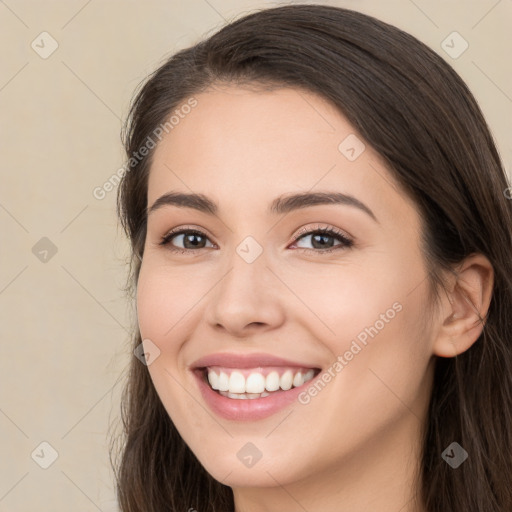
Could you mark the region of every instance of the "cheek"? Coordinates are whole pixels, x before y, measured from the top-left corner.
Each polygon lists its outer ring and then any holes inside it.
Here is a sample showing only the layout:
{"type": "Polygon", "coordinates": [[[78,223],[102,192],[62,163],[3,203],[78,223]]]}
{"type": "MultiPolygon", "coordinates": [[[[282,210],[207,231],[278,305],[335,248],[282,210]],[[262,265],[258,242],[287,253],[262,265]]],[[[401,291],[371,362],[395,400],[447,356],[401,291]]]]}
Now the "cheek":
{"type": "Polygon", "coordinates": [[[169,301],[169,293],[166,291],[165,282],[159,279],[152,273],[148,272],[144,266],[141,269],[137,286],[137,295],[136,299],[138,324],[142,339],[149,338],[159,338],[158,333],[161,333],[164,326],[163,321],[167,307],[167,301],[169,301]]]}
{"type": "Polygon", "coordinates": [[[381,321],[379,316],[389,311],[388,316],[393,319],[397,310],[392,308],[394,303],[403,301],[404,292],[407,288],[406,283],[400,280],[400,276],[383,257],[378,264],[364,264],[347,261],[347,264],[318,266],[307,271],[306,268],[286,269],[281,273],[284,282],[293,283],[293,292],[296,296],[295,300],[287,302],[291,308],[290,313],[295,312],[293,319],[307,325],[317,338],[336,347],[343,349],[345,341],[354,338],[368,326],[381,321]]]}
{"type": "Polygon", "coordinates": [[[367,371],[382,367],[390,382],[401,378],[400,388],[420,379],[430,358],[430,331],[425,321],[428,282],[425,278],[425,271],[419,254],[415,257],[405,251],[390,252],[377,254],[367,253],[369,262],[351,262],[347,260],[347,265],[318,267],[317,271],[286,270],[284,281],[294,283],[293,290],[300,301],[290,302],[291,321],[300,323],[315,339],[327,347],[331,353],[333,361],[339,356],[343,356],[351,370],[342,372],[352,379],[376,378],[367,371]]]}
{"type": "MultiPolygon", "coordinates": [[[[150,340],[153,345],[148,344],[147,347],[158,347],[158,354],[148,368],[153,383],[163,405],[172,419],[188,418],[182,402],[183,392],[178,382],[182,380],[177,367],[184,333],[180,330],[186,317],[186,313],[193,303],[183,297],[184,292],[183,287],[190,291],[190,285],[186,286],[182,283],[183,279],[178,279],[175,272],[170,275],[169,268],[155,263],[148,258],[142,265],[139,275],[136,298],[138,324],[142,340],[150,340]]],[[[193,420],[189,419],[189,426],[193,424],[193,420]]]]}
{"type": "Polygon", "coordinates": [[[154,263],[149,259],[143,263],[140,272],[137,287],[137,317],[142,338],[154,338],[158,340],[170,339],[175,336],[173,329],[186,319],[188,314],[192,313],[192,308],[207,291],[207,286],[204,281],[190,277],[189,272],[184,268],[173,269],[169,265],[154,263]]]}

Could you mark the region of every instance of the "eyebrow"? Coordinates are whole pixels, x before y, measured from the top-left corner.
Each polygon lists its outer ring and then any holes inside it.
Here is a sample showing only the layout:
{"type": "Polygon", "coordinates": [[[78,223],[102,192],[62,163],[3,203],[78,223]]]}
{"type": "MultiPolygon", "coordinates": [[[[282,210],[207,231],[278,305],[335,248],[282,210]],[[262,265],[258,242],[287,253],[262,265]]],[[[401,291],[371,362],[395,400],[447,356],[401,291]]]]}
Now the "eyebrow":
{"type": "MultiPolygon", "coordinates": [[[[334,204],[351,206],[359,209],[367,214],[376,222],[379,222],[372,210],[366,205],[355,197],[351,195],[335,192],[307,192],[280,196],[273,200],[269,208],[268,212],[272,214],[284,214],[296,210],[318,205],[334,204]]],[[[169,205],[184,208],[191,208],[210,215],[217,215],[219,209],[216,203],[203,194],[193,193],[168,192],[157,199],[147,211],[148,216],[153,212],[165,206],[169,205]]]]}

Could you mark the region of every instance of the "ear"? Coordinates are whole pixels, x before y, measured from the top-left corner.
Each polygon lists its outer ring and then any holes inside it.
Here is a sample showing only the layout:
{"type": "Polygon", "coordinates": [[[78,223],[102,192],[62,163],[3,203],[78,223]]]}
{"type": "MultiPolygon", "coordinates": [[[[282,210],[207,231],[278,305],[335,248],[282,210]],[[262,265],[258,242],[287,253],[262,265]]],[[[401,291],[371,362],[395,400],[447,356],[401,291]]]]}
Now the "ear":
{"type": "Polygon", "coordinates": [[[447,290],[447,297],[442,302],[439,330],[433,345],[434,354],[443,357],[453,357],[464,352],[474,344],[483,330],[484,325],[491,300],[494,281],[494,270],[488,259],[483,254],[471,254],[456,269],[457,276],[453,276],[449,285],[451,289],[447,290]]]}

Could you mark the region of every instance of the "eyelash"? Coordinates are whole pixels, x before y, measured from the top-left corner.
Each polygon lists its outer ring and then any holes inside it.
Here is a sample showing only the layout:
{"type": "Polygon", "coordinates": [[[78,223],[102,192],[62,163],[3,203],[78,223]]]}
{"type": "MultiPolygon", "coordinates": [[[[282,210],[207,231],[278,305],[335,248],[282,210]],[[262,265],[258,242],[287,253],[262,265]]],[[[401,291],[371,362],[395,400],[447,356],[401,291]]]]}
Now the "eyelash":
{"type": "MultiPolygon", "coordinates": [[[[327,254],[342,249],[347,249],[353,246],[354,242],[350,239],[342,232],[333,227],[317,227],[313,229],[306,227],[300,230],[295,236],[292,243],[296,243],[302,238],[308,235],[320,234],[333,236],[331,237],[336,238],[342,243],[331,248],[325,249],[320,249],[298,248],[300,250],[308,252],[327,254]]],[[[176,228],[178,229],[172,230],[162,237],[159,243],[160,246],[167,246],[170,251],[181,254],[197,252],[196,250],[179,248],[171,246],[170,242],[175,236],[183,234],[193,234],[208,238],[206,234],[199,230],[192,228],[176,228]]]]}

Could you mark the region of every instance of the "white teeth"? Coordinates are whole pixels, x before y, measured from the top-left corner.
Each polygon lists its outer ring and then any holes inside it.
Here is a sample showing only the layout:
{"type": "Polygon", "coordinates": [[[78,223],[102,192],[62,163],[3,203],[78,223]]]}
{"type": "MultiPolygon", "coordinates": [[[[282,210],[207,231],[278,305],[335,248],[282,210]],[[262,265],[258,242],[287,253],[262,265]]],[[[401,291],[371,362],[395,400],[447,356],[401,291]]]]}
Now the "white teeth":
{"type": "Polygon", "coordinates": [[[269,396],[269,393],[265,392],[259,393],[251,393],[241,394],[226,392],[220,392],[221,395],[234,399],[252,399],[261,398],[269,396]]]}
{"type": "Polygon", "coordinates": [[[242,373],[235,371],[230,374],[229,380],[229,393],[245,393],[246,389],[245,388],[245,379],[242,373]]]}
{"type": "Polygon", "coordinates": [[[281,389],[286,390],[284,391],[291,389],[293,381],[293,374],[291,370],[287,370],[281,377],[280,381],[280,385],[281,389]]]}
{"type": "Polygon", "coordinates": [[[214,371],[210,371],[209,373],[208,371],[208,380],[213,390],[218,390],[219,388],[219,378],[215,372],[214,371]]]}
{"type": "Polygon", "coordinates": [[[218,380],[218,390],[221,391],[228,391],[229,389],[229,379],[228,375],[224,372],[220,372],[218,380]]]}
{"type": "Polygon", "coordinates": [[[270,394],[266,393],[265,394],[261,393],[246,393],[245,396],[249,399],[259,398],[261,396],[267,396],[270,394]]]}
{"type": "Polygon", "coordinates": [[[309,370],[308,370],[304,376],[304,383],[312,379],[314,375],[315,371],[311,369],[309,370]]]}
{"type": "Polygon", "coordinates": [[[227,395],[229,398],[238,399],[247,399],[247,396],[244,394],[239,394],[228,392],[227,395]]]}
{"type": "Polygon", "coordinates": [[[293,379],[293,385],[294,387],[298,387],[304,384],[304,380],[303,376],[301,372],[297,372],[299,373],[296,373],[293,379]]]}
{"type": "Polygon", "coordinates": [[[291,369],[287,369],[280,377],[278,372],[274,370],[269,373],[266,377],[262,374],[256,371],[251,372],[246,379],[242,372],[235,370],[230,373],[223,371],[217,372],[211,369],[207,369],[207,375],[208,381],[212,389],[218,391],[224,396],[236,399],[259,398],[259,397],[268,396],[269,392],[281,390],[285,391],[289,390],[293,387],[299,387],[313,378],[315,371],[311,369],[304,373],[300,370],[295,373],[291,369]]]}
{"type": "Polygon", "coordinates": [[[245,382],[245,393],[255,393],[259,394],[265,391],[265,387],[266,379],[262,374],[258,373],[251,373],[247,378],[245,382]]]}
{"type": "Polygon", "coordinates": [[[266,378],[266,382],[265,386],[266,390],[270,392],[278,390],[280,386],[280,380],[279,375],[277,371],[272,371],[272,372],[268,374],[266,378]]]}

